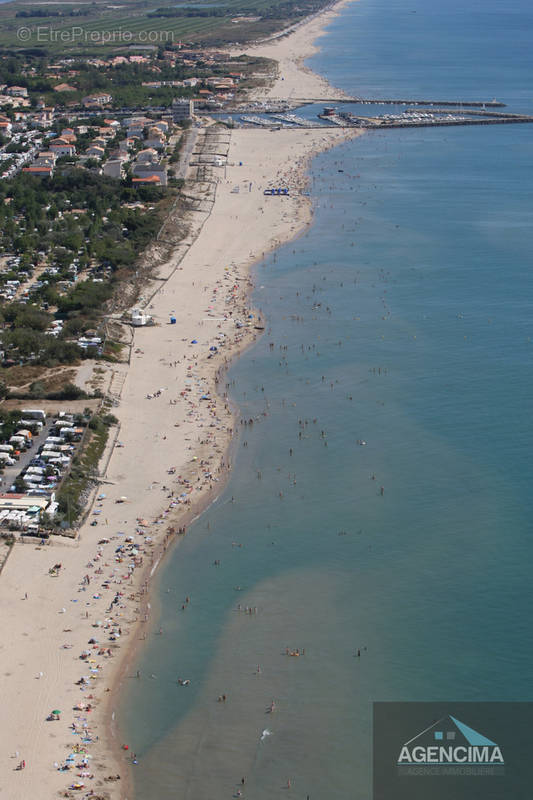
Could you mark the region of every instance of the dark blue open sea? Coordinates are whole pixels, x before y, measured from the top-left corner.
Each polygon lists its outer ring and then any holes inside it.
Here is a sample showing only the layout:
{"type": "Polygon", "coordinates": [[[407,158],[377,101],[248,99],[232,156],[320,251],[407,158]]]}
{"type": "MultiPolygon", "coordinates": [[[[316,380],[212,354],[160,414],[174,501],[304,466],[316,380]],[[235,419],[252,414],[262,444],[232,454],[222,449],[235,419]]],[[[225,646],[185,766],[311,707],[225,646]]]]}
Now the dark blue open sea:
{"type": "MultiPolygon", "coordinates": [[[[234,796],[242,776],[246,776],[245,798],[268,800],[290,796],[305,799],[369,800],[371,792],[371,705],[373,700],[533,700],[530,629],[533,497],[532,336],[533,128],[527,124],[484,127],[371,132],[315,159],[311,171],[316,213],[312,229],[256,267],[254,301],[268,318],[270,330],[231,370],[232,394],[243,416],[261,419],[242,430],[232,478],[222,497],[192,528],[161,570],[155,629],[162,625],[166,636],[153,636],[138,660],[140,670],[157,678],[128,682],[118,715],[123,733],[140,760],[135,772],[137,799],[221,800],[234,796]],[[177,675],[192,679],[188,688],[176,687],[177,675]],[[186,594],[192,598],[186,613],[178,611],[186,594]],[[252,615],[237,610],[238,604],[258,608],[252,615]],[[285,655],[286,647],[306,653],[295,658],[285,655]]],[[[336,17],[310,65],[340,87],[360,95],[502,100],[510,109],[533,113],[533,8],[528,0],[357,0],[336,17]]]]}

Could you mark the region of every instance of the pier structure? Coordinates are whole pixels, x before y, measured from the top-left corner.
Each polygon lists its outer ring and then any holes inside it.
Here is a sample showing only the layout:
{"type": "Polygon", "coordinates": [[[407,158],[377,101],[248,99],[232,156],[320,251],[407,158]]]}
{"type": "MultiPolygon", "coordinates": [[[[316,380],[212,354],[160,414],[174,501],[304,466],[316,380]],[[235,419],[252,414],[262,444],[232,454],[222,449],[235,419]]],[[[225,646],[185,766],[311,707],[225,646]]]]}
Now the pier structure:
{"type": "Polygon", "coordinates": [[[433,106],[466,108],[504,108],[506,104],[495,99],[491,101],[439,100],[433,99],[399,99],[367,98],[348,96],[338,96],[330,98],[291,98],[291,102],[302,105],[306,104],[321,103],[344,103],[368,105],[397,105],[420,106],[433,106]]]}

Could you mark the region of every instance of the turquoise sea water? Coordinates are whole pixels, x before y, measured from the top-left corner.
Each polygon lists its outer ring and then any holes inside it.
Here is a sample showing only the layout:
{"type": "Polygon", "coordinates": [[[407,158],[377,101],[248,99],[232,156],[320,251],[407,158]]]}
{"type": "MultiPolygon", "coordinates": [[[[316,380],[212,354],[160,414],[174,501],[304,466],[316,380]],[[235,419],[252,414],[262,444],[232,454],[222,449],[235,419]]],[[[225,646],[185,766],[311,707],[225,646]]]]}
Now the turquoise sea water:
{"type": "MultiPolygon", "coordinates": [[[[371,704],[373,700],[530,700],[529,665],[533,654],[529,636],[532,493],[531,357],[533,348],[531,241],[533,206],[527,178],[533,164],[532,128],[517,126],[373,132],[316,158],[311,169],[316,221],[308,233],[257,266],[255,301],[269,320],[269,331],[233,368],[228,380],[243,418],[257,418],[253,426],[242,426],[233,474],[224,495],[191,529],[161,570],[154,630],[163,627],[165,636],[152,636],[138,663],[144,679],[130,681],[117,714],[123,735],[140,759],[135,773],[137,798],[230,798],[246,775],[245,798],[285,798],[290,777],[292,797],[365,800],[371,793],[371,704]],[[286,657],[285,648],[305,650],[304,657],[286,657]],[[177,687],[177,676],[192,679],[189,687],[177,687]],[[258,608],[251,616],[236,609],[238,605],[258,608]],[[179,610],[186,595],[192,599],[185,613],[179,610]]],[[[417,0],[407,9],[395,0],[358,0],[333,22],[321,53],[310,64],[338,85],[362,95],[489,99],[495,96],[515,109],[531,110],[533,91],[528,84],[533,57],[522,41],[532,13],[526,2],[449,3],[446,7],[417,0]]]]}

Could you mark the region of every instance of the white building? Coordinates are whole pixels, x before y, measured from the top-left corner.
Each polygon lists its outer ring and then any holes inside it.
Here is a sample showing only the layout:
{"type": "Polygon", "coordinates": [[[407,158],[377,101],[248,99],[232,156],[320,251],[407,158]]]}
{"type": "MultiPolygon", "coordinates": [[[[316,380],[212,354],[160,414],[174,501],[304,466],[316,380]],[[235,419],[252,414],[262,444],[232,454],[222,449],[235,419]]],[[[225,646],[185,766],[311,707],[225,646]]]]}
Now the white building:
{"type": "Polygon", "coordinates": [[[131,324],[136,327],[146,326],[154,321],[151,316],[146,314],[139,309],[133,309],[131,313],[131,324]]]}

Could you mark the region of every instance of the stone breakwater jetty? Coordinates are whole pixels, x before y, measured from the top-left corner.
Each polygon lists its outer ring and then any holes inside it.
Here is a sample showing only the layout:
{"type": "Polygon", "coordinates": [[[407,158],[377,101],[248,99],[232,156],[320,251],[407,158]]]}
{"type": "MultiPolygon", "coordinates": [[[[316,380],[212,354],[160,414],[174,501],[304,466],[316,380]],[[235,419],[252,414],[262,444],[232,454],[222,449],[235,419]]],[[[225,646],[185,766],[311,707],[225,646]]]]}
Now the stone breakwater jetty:
{"type": "Polygon", "coordinates": [[[525,123],[533,123],[533,116],[517,117],[512,118],[506,117],[485,118],[454,120],[449,120],[445,119],[429,121],[396,121],[378,122],[370,121],[364,125],[361,123],[354,123],[353,127],[365,127],[370,129],[432,127],[468,126],[512,124],[525,123]]]}
{"type": "MultiPolygon", "coordinates": [[[[485,108],[504,108],[506,104],[497,100],[487,101],[440,100],[424,99],[394,99],[350,97],[339,96],[330,98],[318,98],[314,99],[306,98],[291,98],[291,102],[295,104],[328,103],[346,103],[373,105],[399,105],[422,106],[458,107],[485,108]]],[[[275,102],[271,97],[269,102],[275,102]]]]}

